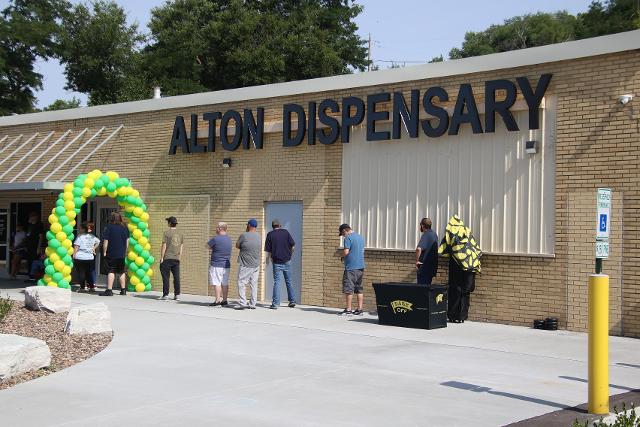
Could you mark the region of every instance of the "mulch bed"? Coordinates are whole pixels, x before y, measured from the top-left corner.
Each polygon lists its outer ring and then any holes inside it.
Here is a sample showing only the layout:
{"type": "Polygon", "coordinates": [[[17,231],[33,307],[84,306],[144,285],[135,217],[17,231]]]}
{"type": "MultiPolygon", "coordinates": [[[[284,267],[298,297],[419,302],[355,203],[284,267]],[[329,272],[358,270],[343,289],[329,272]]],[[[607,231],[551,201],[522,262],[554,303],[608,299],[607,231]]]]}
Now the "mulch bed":
{"type": "Polygon", "coordinates": [[[52,357],[51,363],[49,367],[19,375],[0,382],[0,390],[8,388],[19,383],[50,374],[85,360],[103,350],[112,341],[112,333],[108,333],[85,335],[68,335],[63,331],[68,313],[49,313],[41,311],[32,311],[25,308],[23,303],[15,301],[10,311],[0,323],[0,333],[9,334],[16,334],[21,336],[37,338],[46,342],[50,349],[52,357]]]}

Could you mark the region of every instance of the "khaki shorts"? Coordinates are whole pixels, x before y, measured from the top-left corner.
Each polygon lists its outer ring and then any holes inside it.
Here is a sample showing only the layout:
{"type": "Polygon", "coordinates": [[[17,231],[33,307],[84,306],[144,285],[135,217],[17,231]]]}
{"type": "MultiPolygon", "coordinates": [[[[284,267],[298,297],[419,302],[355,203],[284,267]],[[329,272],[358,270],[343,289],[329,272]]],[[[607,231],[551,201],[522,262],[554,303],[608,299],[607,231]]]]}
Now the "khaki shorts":
{"type": "Polygon", "coordinates": [[[362,282],[364,273],[363,269],[359,270],[345,270],[343,276],[343,282],[342,282],[344,294],[361,294],[363,290],[362,282]]]}

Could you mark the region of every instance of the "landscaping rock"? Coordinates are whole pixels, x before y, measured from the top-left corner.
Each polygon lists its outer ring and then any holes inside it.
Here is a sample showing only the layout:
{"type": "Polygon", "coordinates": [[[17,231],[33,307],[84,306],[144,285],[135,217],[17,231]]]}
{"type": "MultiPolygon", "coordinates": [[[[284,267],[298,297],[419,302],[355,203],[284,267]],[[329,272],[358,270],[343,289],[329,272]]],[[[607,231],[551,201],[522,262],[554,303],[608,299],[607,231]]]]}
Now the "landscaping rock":
{"type": "Polygon", "coordinates": [[[97,303],[95,304],[82,306],[71,309],[67,317],[65,328],[65,332],[69,334],[91,334],[108,332],[112,332],[111,319],[110,311],[104,303],[97,303]]]}
{"type": "Polygon", "coordinates": [[[46,286],[30,286],[25,289],[25,306],[31,310],[40,311],[45,311],[53,313],[67,312],[70,310],[71,300],[71,292],[70,290],[46,286]]]}
{"type": "Polygon", "coordinates": [[[10,334],[0,334],[0,382],[17,375],[36,370],[49,366],[51,362],[51,353],[49,348],[45,342],[39,339],[23,337],[18,335],[10,334]]]}

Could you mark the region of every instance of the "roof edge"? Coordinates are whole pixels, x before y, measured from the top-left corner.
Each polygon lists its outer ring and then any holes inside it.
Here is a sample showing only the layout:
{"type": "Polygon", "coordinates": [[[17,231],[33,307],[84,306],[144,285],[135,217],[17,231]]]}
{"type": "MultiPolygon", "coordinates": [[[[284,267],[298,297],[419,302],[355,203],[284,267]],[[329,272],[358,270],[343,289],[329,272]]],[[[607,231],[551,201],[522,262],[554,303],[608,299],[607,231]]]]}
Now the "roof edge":
{"type": "Polygon", "coordinates": [[[225,103],[348,89],[467,74],[554,62],[640,49],[640,29],[627,32],[549,45],[436,63],[430,63],[402,68],[319,78],[193,94],[81,108],[0,117],[0,126],[9,126],[100,117],[225,103]]]}

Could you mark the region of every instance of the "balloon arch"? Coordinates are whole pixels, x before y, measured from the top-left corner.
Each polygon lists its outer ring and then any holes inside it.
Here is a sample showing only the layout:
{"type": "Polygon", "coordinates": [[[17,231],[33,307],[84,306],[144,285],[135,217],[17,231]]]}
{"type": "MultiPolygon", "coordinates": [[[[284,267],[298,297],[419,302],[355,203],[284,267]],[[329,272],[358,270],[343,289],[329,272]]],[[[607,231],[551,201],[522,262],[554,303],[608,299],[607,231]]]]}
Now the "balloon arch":
{"type": "Polygon", "coordinates": [[[148,223],[149,217],[146,206],[140,196],[139,192],[132,187],[128,179],[119,177],[116,172],[110,171],[104,173],[99,170],[94,170],[87,174],[81,174],[71,183],[65,184],[63,192],[59,194],[56,205],[49,217],[50,229],[47,233],[48,247],[46,248],[45,273],[44,277],[38,281],[38,285],[71,289],[71,273],[73,265],[73,245],[75,221],[85,200],[99,196],[108,196],[115,199],[124,210],[124,215],[128,220],[128,227],[130,232],[129,249],[125,262],[128,268],[128,290],[140,292],[151,290],[152,266],[155,258],[150,254],[151,247],[149,241],[150,233],[148,223]]]}

